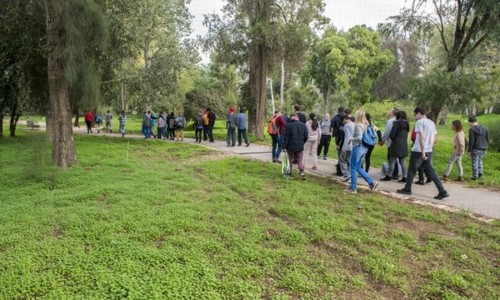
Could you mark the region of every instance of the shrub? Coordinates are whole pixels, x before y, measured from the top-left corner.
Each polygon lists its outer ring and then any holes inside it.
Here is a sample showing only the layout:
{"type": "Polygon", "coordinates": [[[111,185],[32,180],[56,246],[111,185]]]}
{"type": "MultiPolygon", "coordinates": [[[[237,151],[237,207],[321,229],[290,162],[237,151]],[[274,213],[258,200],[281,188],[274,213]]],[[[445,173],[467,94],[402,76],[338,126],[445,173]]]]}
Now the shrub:
{"type": "Polygon", "coordinates": [[[496,120],[488,126],[490,145],[490,150],[500,152],[500,120],[496,120]]]}

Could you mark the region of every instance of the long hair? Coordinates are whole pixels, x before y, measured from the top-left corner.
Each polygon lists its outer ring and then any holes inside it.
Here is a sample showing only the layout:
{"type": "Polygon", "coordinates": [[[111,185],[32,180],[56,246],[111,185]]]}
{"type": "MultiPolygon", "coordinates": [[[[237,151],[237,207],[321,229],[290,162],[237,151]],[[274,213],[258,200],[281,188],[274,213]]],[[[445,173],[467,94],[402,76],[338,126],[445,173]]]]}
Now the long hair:
{"type": "Polygon", "coordinates": [[[355,123],[357,124],[361,124],[364,130],[369,125],[368,120],[367,122],[365,111],[359,110],[355,112],[355,123]]]}
{"type": "Polygon", "coordinates": [[[312,121],[312,127],[311,125],[312,130],[316,131],[319,126],[319,124],[315,113],[310,113],[309,117],[312,121]]]}
{"type": "Polygon", "coordinates": [[[409,131],[409,124],[406,113],[405,111],[398,111],[398,112],[396,115],[396,120],[400,122],[401,126],[402,129],[408,131],[409,131]]]}
{"type": "Polygon", "coordinates": [[[453,127],[454,125],[455,131],[455,132],[459,132],[463,131],[463,126],[460,120],[454,120],[452,123],[453,127]]]}

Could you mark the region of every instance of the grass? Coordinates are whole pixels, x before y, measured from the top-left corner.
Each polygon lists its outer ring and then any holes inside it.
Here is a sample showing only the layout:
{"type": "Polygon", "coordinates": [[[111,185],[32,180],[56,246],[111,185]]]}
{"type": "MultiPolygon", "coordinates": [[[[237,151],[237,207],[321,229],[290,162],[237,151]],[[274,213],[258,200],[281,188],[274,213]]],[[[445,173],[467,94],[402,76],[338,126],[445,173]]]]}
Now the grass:
{"type": "Polygon", "coordinates": [[[61,171],[50,166],[50,150],[42,133],[21,130],[17,139],[5,138],[0,145],[0,181],[4,187],[0,192],[0,299],[51,298],[99,299],[103,298],[160,299],[382,299],[498,299],[500,295],[498,261],[499,256],[500,222],[482,223],[466,216],[411,204],[369,193],[345,196],[340,186],[325,178],[309,177],[306,181],[281,179],[279,166],[226,155],[196,145],[163,143],[82,135],[75,136],[79,164],[69,170],[61,171]]]}

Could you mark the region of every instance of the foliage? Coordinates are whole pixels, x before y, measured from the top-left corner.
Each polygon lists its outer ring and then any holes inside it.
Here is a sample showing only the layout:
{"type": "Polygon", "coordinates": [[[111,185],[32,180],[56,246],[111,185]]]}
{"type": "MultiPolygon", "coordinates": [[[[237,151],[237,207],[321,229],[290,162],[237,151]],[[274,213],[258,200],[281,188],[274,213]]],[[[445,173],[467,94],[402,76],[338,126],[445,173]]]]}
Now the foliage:
{"type": "Polygon", "coordinates": [[[495,274],[498,254],[499,222],[486,223],[471,219],[465,215],[417,205],[370,193],[347,196],[342,192],[343,186],[333,184],[329,179],[311,176],[307,181],[283,181],[278,165],[231,157],[196,145],[76,135],[75,139],[80,156],[80,164],[64,172],[50,167],[50,150],[41,134],[23,131],[17,140],[7,139],[0,146],[0,180],[7,187],[0,190],[2,211],[0,221],[0,298],[166,298],[241,299],[274,298],[278,299],[389,298],[447,298],[496,299],[500,293],[495,274]],[[34,165],[46,166],[35,170],[34,165]]]}
{"type": "Polygon", "coordinates": [[[306,72],[306,79],[314,80],[315,85],[319,87],[324,97],[324,104],[328,111],[330,108],[329,98],[332,93],[343,95],[351,106],[356,103],[364,103],[368,101],[370,97],[369,93],[374,81],[392,65],[394,58],[389,50],[381,50],[380,45],[380,37],[374,30],[361,26],[355,26],[347,32],[339,32],[334,28],[327,30],[321,39],[315,45],[310,58],[308,69],[306,72]]]}
{"type": "Polygon", "coordinates": [[[490,149],[494,151],[500,152],[500,120],[496,120],[488,125],[488,130],[490,142],[490,149]]]}

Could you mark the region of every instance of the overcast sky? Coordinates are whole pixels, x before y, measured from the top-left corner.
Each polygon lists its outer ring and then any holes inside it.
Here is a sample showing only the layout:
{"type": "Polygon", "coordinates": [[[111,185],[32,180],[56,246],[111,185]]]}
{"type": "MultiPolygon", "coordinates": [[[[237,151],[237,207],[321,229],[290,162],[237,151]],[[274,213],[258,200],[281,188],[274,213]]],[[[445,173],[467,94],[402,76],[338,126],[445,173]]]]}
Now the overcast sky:
{"type": "MultiPolygon", "coordinates": [[[[323,0],[326,4],[325,15],[329,17],[333,25],[340,29],[348,29],[355,25],[361,24],[365,24],[370,27],[375,28],[378,23],[385,22],[388,17],[395,15],[405,6],[405,0],[323,0]]],[[[194,17],[192,24],[193,31],[192,36],[205,35],[207,30],[203,25],[203,14],[213,13],[214,12],[219,13],[225,2],[224,0],[191,0],[189,7],[191,13],[194,17]]],[[[206,63],[208,62],[205,54],[202,62],[206,63]]]]}

